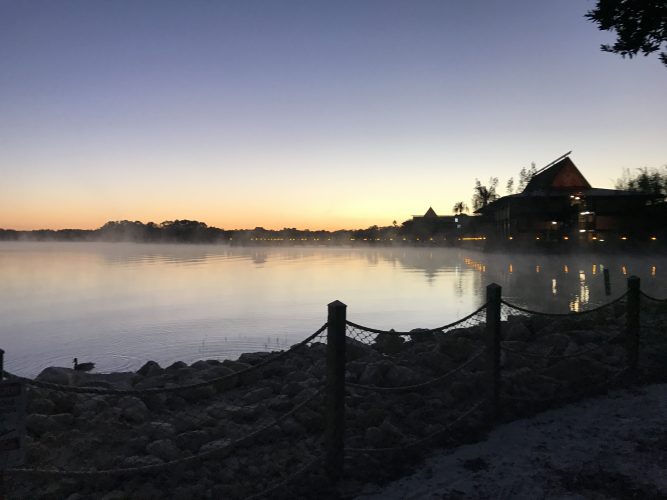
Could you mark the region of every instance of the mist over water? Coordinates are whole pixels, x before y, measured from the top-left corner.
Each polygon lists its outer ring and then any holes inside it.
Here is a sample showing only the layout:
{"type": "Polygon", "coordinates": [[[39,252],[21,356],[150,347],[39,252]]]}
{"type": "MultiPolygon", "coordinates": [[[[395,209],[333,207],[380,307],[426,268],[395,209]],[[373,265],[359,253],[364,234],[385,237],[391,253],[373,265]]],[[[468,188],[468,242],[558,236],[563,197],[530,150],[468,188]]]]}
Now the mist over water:
{"type": "Polygon", "coordinates": [[[514,304],[542,311],[561,312],[586,310],[609,301],[625,292],[627,275],[636,274],[642,279],[642,291],[658,297],[667,297],[664,280],[667,258],[602,255],[518,255],[488,254],[470,250],[437,248],[317,247],[233,247],[222,245],[200,245],[1,242],[0,247],[0,347],[6,350],[5,367],[18,374],[33,376],[49,365],[71,366],[72,358],[95,362],[99,371],[135,370],[151,358],[164,366],[177,360],[236,358],[242,352],[285,348],[315,331],[326,321],[326,304],[338,298],[348,305],[348,319],[371,327],[402,329],[442,326],[467,314],[485,302],[485,285],[495,281],[503,287],[503,297],[514,304]],[[606,268],[611,272],[611,295],[606,297],[602,271],[606,268]]]}

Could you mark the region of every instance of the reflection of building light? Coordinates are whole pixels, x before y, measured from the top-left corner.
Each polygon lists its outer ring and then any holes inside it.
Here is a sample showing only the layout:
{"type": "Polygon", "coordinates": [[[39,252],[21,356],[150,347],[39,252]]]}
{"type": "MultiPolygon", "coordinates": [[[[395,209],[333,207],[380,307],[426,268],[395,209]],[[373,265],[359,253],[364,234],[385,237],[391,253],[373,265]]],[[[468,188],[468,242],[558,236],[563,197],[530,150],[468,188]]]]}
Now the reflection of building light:
{"type": "Polygon", "coordinates": [[[508,268],[509,273],[513,273],[513,265],[511,264],[509,264],[509,270],[508,268]]]}
{"type": "Polygon", "coordinates": [[[651,276],[656,276],[656,266],[652,266],[651,269],[651,276]]]}
{"type": "Polygon", "coordinates": [[[540,267],[538,264],[535,269],[536,273],[539,273],[540,271],[540,267]]]}
{"type": "Polygon", "coordinates": [[[554,277],[552,280],[552,294],[555,295],[557,294],[557,281],[554,277]]]}
{"type": "Polygon", "coordinates": [[[565,273],[568,273],[569,271],[569,269],[567,265],[566,266],[565,264],[563,269],[565,273]]]}
{"type": "Polygon", "coordinates": [[[597,274],[597,265],[595,264],[593,264],[592,269],[592,274],[595,275],[597,274]]]}
{"type": "Polygon", "coordinates": [[[580,282],[584,282],[586,278],[585,274],[586,273],[582,270],[579,271],[579,276],[580,282]]]}
{"type": "Polygon", "coordinates": [[[626,266],[623,265],[622,268],[622,273],[623,275],[627,275],[627,270],[626,266]]]}

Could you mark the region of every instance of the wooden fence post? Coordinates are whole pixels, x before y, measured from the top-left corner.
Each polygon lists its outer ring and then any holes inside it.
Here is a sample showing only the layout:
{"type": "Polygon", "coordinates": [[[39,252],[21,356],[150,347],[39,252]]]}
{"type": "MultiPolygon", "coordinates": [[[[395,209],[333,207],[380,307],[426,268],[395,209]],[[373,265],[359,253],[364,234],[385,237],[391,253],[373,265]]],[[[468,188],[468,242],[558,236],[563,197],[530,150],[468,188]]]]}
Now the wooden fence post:
{"type": "Polygon", "coordinates": [[[611,295],[611,290],[610,277],[609,270],[610,269],[606,268],[603,270],[604,284],[606,297],[611,295]]]}
{"type": "Polygon", "coordinates": [[[486,287],[486,298],[487,302],[486,315],[486,330],[485,334],[486,340],[487,374],[488,378],[487,385],[487,395],[488,413],[493,423],[497,420],[500,414],[500,406],[499,401],[501,377],[500,369],[501,311],[501,287],[493,282],[486,287]]]}
{"type": "Polygon", "coordinates": [[[346,305],[337,300],[328,305],[327,359],[326,404],[325,441],[325,470],[330,481],[335,484],[342,477],[344,455],[345,385],[346,305]]]}
{"type": "Polygon", "coordinates": [[[640,278],[636,276],[630,276],[627,281],[627,299],[626,322],[626,339],[627,359],[628,365],[631,371],[636,371],[638,367],[639,351],[640,319],[640,278]]]}

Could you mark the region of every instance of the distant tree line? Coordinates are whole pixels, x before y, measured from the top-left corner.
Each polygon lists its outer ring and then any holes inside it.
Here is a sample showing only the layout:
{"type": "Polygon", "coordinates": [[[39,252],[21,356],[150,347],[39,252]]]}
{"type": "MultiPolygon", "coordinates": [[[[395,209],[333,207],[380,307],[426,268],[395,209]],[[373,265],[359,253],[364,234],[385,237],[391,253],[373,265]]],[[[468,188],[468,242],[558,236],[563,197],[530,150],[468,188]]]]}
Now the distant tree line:
{"type": "Polygon", "coordinates": [[[167,221],[160,223],[122,220],[108,222],[98,229],[92,230],[71,229],[22,231],[9,229],[0,229],[0,240],[52,241],[82,241],[184,243],[247,243],[310,242],[391,241],[403,237],[407,238],[411,237],[409,221],[400,226],[394,221],[391,226],[371,226],[365,229],[332,231],[289,228],[274,230],[257,227],[253,229],[229,230],[217,228],[196,220],[181,220],[167,221]]]}

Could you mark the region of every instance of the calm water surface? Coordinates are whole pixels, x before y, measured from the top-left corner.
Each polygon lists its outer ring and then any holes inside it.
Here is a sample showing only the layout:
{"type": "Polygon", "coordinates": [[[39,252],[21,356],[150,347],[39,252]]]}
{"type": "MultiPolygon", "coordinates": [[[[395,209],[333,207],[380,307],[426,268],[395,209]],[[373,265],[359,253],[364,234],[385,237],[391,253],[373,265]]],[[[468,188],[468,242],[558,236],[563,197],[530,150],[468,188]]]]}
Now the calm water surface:
{"type": "Polygon", "coordinates": [[[218,245],[163,245],[80,243],[28,243],[0,242],[0,347],[6,350],[5,367],[19,374],[33,376],[48,365],[71,366],[72,357],[95,362],[99,371],[136,369],[151,358],[164,365],[179,360],[236,358],[242,352],[284,348],[312,333],[326,321],[326,304],[338,298],[348,305],[348,320],[374,327],[404,329],[440,326],[465,315],[484,303],[485,286],[493,281],[502,285],[505,300],[539,310],[559,312],[587,309],[606,302],[624,292],[626,275],[635,274],[642,278],[642,290],[660,297],[667,297],[666,257],[579,256],[493,255],[457,249],[282,247],[233,247],[218,245]],[[605,296],[602,271],[610,268],[612,297],[605,296]]]}

